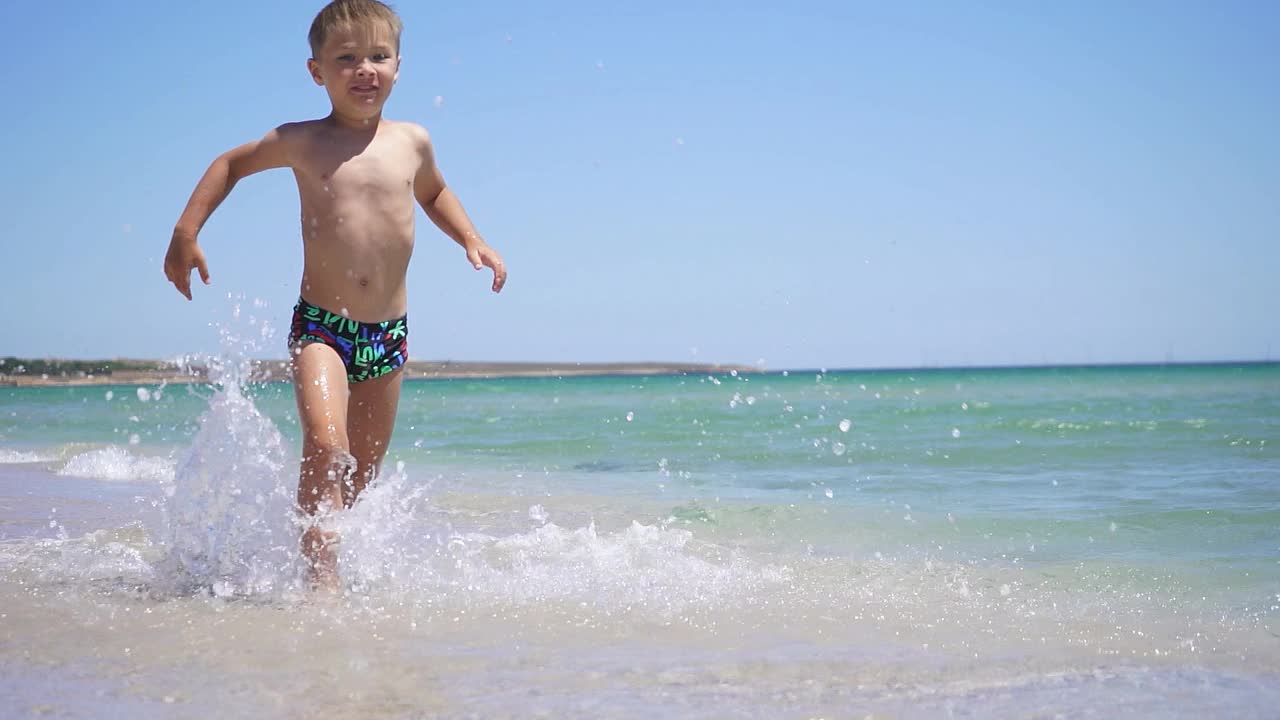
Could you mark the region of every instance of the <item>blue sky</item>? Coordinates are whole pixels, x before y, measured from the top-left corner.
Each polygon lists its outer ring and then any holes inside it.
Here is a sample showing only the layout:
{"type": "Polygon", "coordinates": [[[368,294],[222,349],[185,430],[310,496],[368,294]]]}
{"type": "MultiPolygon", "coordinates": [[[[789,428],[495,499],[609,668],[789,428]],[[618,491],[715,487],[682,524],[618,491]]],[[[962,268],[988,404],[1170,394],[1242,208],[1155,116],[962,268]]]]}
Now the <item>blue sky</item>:
{"type": "MultiPolygon", "coordinates": [[[[385,114],[429,127],[445,177],[512,270],[507,290],[495,297],[457,249],[421,215],[409,289],[413,355],[420,359],[594,361],[653,360],[760,363],[772,368],[1275,359],[1280,350],[1280,5],[1265,2],[893,3],[406,3],[402,74],[385,114]]],[[[287,170],[243,180],[200,235],[214,281],[189,304],[165,282],[160,267],[171,229],[196,181],[215,155],[287,121],[323,116],[328,104],[305,73],[306,32],[319,2],[229,0],[207,6],[137,0],[127,3],[26,3],[6,12],[9,97],[1,121],[0,255],[7,270],[0,297],[8,325],[0,356],[161,357],[214,349],[233,296],[262,302],[255,312],[281,331],[259,354],[283,358],[283,331],[297,293],[301,261],[296,193],[287,170]]]]}

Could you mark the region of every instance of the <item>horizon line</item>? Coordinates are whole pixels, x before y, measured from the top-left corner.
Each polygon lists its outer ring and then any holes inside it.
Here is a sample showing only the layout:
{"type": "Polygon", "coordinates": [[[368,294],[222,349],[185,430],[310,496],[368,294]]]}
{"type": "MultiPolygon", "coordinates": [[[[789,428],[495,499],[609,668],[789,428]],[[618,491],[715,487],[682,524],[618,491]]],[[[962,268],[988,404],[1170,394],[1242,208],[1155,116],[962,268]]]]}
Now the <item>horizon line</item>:
{"type": "MultiPolygon", "coordinates": [[[[409,360],[415,365],[512,367],[553,369],[558,367],[597,368],[618,367],[662,367],[675,369],[683,367],[705,369],[723,368],[725,372],[748,372],[756,374],[803,373],[826,374],[840,372],[919,372],[969,370],[973,371],[1006,370],[1079,369],[1186,367],[1208,367],[1280,365],[1280,359],[1157,360],[1015,363],[1006,364],[998,363],[919,365],[819,366],[774,368],[748,363],[678,361],[662,360],[601,361],[449,360],[409,360]]],[[[178,365],[175,359],[117,357],[84,359],[47,357],[23,357],[10,355],[0,357],[0,374],[7,374],[8,361],[89,364],[93,363],[128,362],[178,365]]],[[[286,358],[250,358],[251,362],[272,363],[286,363],[286,358]]]]}

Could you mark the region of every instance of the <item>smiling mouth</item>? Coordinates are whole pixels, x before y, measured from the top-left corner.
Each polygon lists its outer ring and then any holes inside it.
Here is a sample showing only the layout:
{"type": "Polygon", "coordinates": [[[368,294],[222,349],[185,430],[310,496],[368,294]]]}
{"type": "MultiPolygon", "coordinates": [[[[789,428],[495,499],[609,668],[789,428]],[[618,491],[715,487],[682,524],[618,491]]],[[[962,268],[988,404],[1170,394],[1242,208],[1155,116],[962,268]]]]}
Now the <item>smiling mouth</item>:
{"type": "Polygon", "coordinates": [[[357,86],[354,86],[350,89],[354,92],[364,94],[369,94],[376,93],[377,89],[377,86],[369,85],[361,85],[357,86]]]}

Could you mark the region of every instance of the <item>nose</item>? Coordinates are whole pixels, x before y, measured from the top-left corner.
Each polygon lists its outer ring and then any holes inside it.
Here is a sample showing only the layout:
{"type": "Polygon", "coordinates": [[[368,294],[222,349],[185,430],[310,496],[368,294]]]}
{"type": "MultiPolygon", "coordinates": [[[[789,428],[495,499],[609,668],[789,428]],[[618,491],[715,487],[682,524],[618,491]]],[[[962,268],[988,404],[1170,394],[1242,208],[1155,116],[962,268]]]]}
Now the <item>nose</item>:
{"type": "Polygon", "coordinates": [[[356,70],[357,75],[375,75],[372,61],[368,58],[365,58],[358,63],[356,70]]]}

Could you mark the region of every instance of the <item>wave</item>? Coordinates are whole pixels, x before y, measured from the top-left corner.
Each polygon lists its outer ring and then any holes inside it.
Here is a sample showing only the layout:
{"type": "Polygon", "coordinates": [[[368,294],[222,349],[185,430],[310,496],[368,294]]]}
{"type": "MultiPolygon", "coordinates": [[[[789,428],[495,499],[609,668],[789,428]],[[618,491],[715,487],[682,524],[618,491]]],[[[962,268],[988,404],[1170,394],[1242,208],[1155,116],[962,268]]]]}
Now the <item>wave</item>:
{"type": "Polygon", "coordinates": [[[155,482],[173,481],[175,464],[172,459],[134,455],[120,446],[109,446],[80,453],[70,458],[62,468],[57,471],[58,475],[113,481],[136,482],[140,481],[155,482]]]}
{"type": "Polygon", "coordinates": [[[51,462],[58,459],[56,455],[46,452],[18,451],[19,450],[0,449],[0,465],[7,464],[31,464],[51,462]]]}

